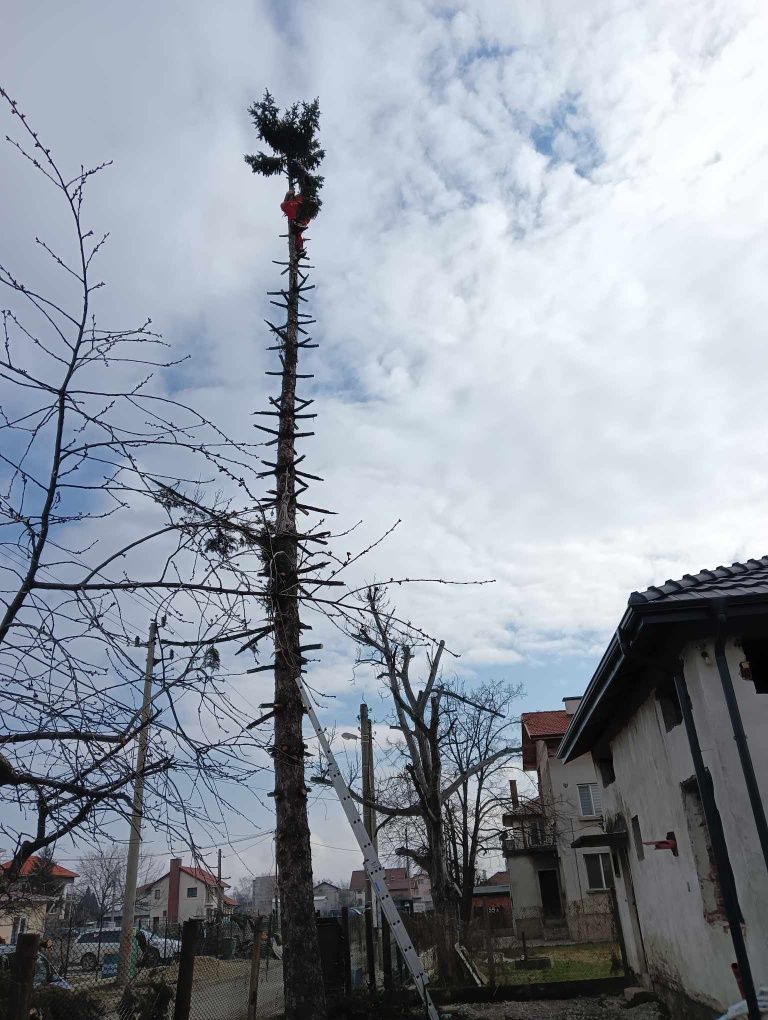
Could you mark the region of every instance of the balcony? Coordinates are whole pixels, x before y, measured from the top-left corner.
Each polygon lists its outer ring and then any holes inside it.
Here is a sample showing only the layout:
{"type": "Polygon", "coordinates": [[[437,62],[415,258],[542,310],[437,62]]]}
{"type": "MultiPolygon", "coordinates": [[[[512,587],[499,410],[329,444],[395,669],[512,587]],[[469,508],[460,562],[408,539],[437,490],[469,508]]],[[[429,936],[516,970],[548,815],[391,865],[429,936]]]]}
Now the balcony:
{"type": "Polygon", "coordinates": [[[505,857],[509,857],[550,852],[554,852],[556,848],[556,834],[554,825],[539,822],[522,825],[504,833],[501,838],[502,852],[505,857]]]}

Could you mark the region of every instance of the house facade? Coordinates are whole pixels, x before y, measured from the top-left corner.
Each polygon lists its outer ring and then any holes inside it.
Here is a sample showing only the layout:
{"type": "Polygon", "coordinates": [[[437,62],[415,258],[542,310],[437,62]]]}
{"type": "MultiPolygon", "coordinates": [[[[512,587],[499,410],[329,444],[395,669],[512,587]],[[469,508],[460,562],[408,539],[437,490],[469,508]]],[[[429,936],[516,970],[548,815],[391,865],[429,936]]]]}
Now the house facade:
{"type": "Polygon", "coordinates": [[[142,901],[148,902],[148,925],[152,930],[161,931],[168,925],[180,924],[190,919],[213,920],[220,910],[224,915],[231,914],[237,902],[226,895],[227,883],[219,881],[213,874],[196,867],[184,866],[181,859],[172,859],[168,873],[156,880],[141,887],[137,892],[142,901]]]}
{"type": "Polygon", "coordinates": [[[344,889],[329,881],[320,881],[313,888],[315,911],[321,916],[336,917],[340,916],[342,908],[353,904],[356,896],[348,889],[344,889]]]}
{"type": "Polygon", "coordinates": [[[768,844],[764,810],[768,774],[768,557],[693,575],[633,595],[566,734],[559,752],[569,763],[591,751],[601,771],[602,800],[626,956],[632,970],[669,1001],[674,1014],[709,1018],[720,1014],[752,984],[764,984],[768,971],[768,844]]]}
{"type": "Polygon", "coordinates": [[[607,864],[609,848],[602,838],[604,834],[600,785],[591,753],[586,753],[567,763],[557,757],[557,749],[579,705],[580,698],[566,698],[562,710],[525,713],[521,716],[523,769],[537,774],[537,795],[522,801],[517,795],[515,783],[511,784],[511,810],[503,815],[504,832],[502,843],[511,893],[514,928],[530,937],[568,937],[582,942],[611,938],[613,924],[610,891],[612,877],[607,864]],[[578,848],[572,846],[578,837],[588,837],[588,845],[578,848]]]}
{"type": "MultiPolygon", "coordinates": [[[[390,894],[398,909],[407,913],[422,913],[432,909],[431,886],[429,876],[421,871],[412,877],[405,867],[385,869],[385,880],[390,894]]],[[[349,888],[353,898],[351,904],[362,910],[365,904],[365,871],[360,869],[352,872],[349,888]]]]}
{"type": "MultiPolygon", "coordinates": [[[[18,879],[0,901],[0,944],[15,944],[19,935],[26,932],[43,933],[47,921],[54,919],[62,920],[68,916],[69,906],[74,881],[79,875],[57,864],[45,869],[45,881],[41,884],[35,874],[42,865],[41,858],[32,855],[23,865],[18,879]]],[[[5,871],[10,867],[10,862],[0,863],[0,870],[5,871]]]]}

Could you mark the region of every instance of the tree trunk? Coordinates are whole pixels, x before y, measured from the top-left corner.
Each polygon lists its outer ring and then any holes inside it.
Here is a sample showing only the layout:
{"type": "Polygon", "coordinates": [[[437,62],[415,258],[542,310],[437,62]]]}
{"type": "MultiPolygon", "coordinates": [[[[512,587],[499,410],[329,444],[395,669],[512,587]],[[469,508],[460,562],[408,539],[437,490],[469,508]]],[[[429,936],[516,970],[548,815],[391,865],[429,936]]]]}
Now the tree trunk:
{"type": "Polygon", "coordinates": [[[295,396],[298,355],[299,289],[295,235],[289,224],[289,256],[287,325],[282,352],[283,369],[280,401],[276,477],[276,518],[271,571],[275,653],[275,742],[274,752],[276,821],[276,852],[282,920],[285,1013],[287,1020],[326,1020],[326,1007],[314,910],[312,869],[302,733],[303,709],[297,682],[301,668],[300,638],[301,634],[298,600],[295,451],[295,396]]]}

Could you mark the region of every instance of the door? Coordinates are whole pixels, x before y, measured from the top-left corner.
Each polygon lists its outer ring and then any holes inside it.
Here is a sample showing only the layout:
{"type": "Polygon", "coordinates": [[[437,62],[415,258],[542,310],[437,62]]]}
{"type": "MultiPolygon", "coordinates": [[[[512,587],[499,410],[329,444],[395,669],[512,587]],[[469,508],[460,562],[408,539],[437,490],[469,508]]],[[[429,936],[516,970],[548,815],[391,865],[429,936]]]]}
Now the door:
{"type": "Polygon", "coordinates": [[[563,917],[558,874],[556,869],[543,869],[538,871],[538,876],[543,914],[546,919],[559,918],[563,917]]]}
{"type": "Polygon", "coordinates": [[[624,892],[630,923],[630,931],[624,933],[626,948],[630,966],[638,975],[647,972],[647,965],[634,888],[628,852],[623,846],[618,853],[623,879],[624,892]]]}

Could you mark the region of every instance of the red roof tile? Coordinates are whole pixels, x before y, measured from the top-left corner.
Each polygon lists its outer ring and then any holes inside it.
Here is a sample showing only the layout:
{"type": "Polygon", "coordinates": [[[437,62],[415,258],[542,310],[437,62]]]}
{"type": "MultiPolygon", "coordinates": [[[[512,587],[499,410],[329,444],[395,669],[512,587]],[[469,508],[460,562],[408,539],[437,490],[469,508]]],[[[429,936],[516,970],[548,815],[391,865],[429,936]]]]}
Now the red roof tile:
{"type": "MultiPolygon", "coordinates": [[[[405,868],[389,868],[385,870],[385,880],[389,890],[401,890],[410,888],[410,881],[405,868]]],[[[365,871],[361,869],[352,872],[350,883],[350,890],[354,892],[362,892],[365,887],[365,871]]]]}
{"type": "MultiPolygon", "coordinates": [[[[74,879],[79,877],[78,873],[73,872],[55,863],[51,869],[51,873],[54,877],[66,879],[74,879]]],[[[36,867],[41,863],[41,859],[37,856],[31,856],[24,863],[19,874],[24,877],[30,876],[36,867]]],[[[5,870],[10,868],[12,862],[8,861],[0,864],[0,869],[5,870]]]]}
{"type": "Polygon", "coordinates": [[[525,713],[521,714],[521,721],[524,727],[533,739],[560,736],[564,735],[572,717],[564,710],[555,710],[553,711],[545,711],[525,713]]]}
{"type": "Polygon", "coordinates": [[[566,711],[562,710],[531,712],[521,714],[523,758],[523,769],[532,770],[536,768],[536,753],[535,742],[540,739],[559,738],[565,734],[572,718],[566,711]]]}

